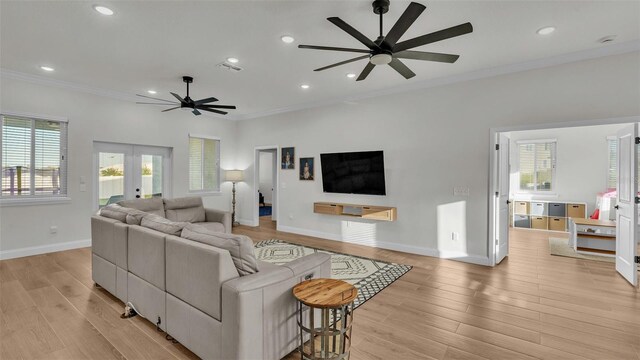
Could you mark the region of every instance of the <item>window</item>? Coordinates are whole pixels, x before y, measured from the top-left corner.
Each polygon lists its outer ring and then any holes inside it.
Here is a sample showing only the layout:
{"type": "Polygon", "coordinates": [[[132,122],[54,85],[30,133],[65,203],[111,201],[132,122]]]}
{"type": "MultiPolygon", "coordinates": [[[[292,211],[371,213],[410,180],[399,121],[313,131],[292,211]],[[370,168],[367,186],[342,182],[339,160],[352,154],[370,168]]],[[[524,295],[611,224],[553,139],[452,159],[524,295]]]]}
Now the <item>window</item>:
{"type": "Polygon", "coordinates": [[[518,142],[519,180],[519,190],[525,192],[550,192],[554,190],[554,184],[556,156],[556,141],[528,141],[518,142]]]}
{"type": "Polygon", "coordinates": [[[189,135],[189,190],[192,192],[220,192],[220,167],[219,163],[220,155],[220,140],[215,138],[195,136],[189,135]]]}
{"type": "Polygon", "coordinates": [[[608,162],[607,183],[607,188],[610,190],[615,190],[617,187],[617,142],[616,137],[608,137],[607,140],[608,162]]]}
{"type": "Polygon", "coordinates": [[[41,197],[63,197],[67,196],[66,178],[67,123],[63,121],[32,118],[19,116],[1,115],[2,124],[0,142],[2,165],[1,187],[0,198],[5,199],[12,199],[41,197]]]}

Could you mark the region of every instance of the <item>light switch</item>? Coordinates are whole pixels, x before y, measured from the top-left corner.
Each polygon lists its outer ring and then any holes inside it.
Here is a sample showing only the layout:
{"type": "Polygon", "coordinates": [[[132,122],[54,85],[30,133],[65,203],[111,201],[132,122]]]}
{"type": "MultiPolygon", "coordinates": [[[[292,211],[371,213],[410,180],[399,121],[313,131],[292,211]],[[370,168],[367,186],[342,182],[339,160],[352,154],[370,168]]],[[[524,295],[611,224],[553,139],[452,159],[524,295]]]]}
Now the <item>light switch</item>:
{"type": "Polygon", "coordinates": [[[80,192],[86,192],[87,190],[87,185],[85,183],[81,183],[79,189],[80,192]]]}

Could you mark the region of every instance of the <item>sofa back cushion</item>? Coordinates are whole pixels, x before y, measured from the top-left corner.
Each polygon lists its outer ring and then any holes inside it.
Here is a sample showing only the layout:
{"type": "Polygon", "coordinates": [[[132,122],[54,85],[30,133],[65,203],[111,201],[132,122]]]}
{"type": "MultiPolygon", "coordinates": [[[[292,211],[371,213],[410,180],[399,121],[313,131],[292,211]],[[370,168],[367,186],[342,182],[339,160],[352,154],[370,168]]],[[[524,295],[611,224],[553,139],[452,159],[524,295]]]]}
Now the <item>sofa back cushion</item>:
{"type": "Polygon", "coordinates": [[[164,206],[166,218],[173,221],[186,222],[192,223],[205,221],[205,211],[201,197],[182,197],[184,198],[168,199],[164,199],[164,206]]]}
{"type": "Polygon", "coordinates": [[[132,208],[160,216],[165,217],[165,214],[163,200],[162,198],[151,198],[147,199],[136,199],[119,201],[117,204],[121,206],[126,207],[132,208]]]}
{"type": "Polygon", "coordinates": [[[128,224],[134,224],[139,225],[142,217],[148,213],[132,208],[124,207],[117,204],[110,204],[100,209],[99,215],[112,219],[118,220],[122,222],[126,222],[128,224]],[[131,216],[131,222],[127,219],[131,216]],[[137,223],[135,222],[137,219],[137,223]]]}
{"type": "Polygon", "coordinates": [[[193,224],[189,224],[182,229],[181,237],[191,240],[196,241],[229,251],[235,266],[240,276],[252,274],[258,272],[258,266],[254,251],[253,241],[249,237],[241,235],[235,235],[208,231],[205,227],[193,224]]]}
{"type": "Polygon", "coordinates": [[[184,228],[188,223],[182,222],[176,222],[172,221],[160,216],[152,214],[148,214],[142,218],[141,222],[141,226],[161,232],[167,234],[179,236],[184,228]]]}

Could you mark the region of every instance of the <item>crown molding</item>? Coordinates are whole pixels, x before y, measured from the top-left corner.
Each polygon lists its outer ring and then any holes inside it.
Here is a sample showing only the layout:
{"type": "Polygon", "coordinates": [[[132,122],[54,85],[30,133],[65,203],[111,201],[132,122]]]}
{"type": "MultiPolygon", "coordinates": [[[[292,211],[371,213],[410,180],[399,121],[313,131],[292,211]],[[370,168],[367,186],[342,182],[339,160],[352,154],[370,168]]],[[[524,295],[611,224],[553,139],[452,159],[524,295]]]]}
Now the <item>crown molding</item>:
{"type": "MultiPolygon", "coordinates": [[[[67,90],[75,91],[128,102],[135,102],[140,101],[140,98],[133,94],[86,85],[73,82],[50,78],[45,76],[28,74],[3,68],[0,68],[0,77],[10,79],[32,83],[40,85],[55,87],[67,90]]],[[[228,117],[209,113],[203,113],[202,116],[227,120],[237,120],[232,117],[228,117]]]]}
{"type": "MultiPolygon", "coordinates": [[[[290,106],[275,108],[250,114],[219,116],[207,113],[202,115],[212,118],[230,120],[246,120],[270,116],[283,113],[315,108],[346,102],[354,102],[359,100],[424,89],[520,72],[554,66],[575,62],[640,51],[640,39],[621,43],[608,45],[561,55],[524,62],[482,69],[451,76],[412,82],[386,89],[377,90],[346,97],[335,97],[319,101],[302,103],[290,106]]],[[[8,69],[0,68],[0,76],[6,78],[91,94],[123,101],[133,102],[140,100],[133,94],[100,88],[82,84],[14,71],[8,69]]]]}
{"type": "Polygon", "coordinates": [[[408,83],[390,88],[378,90],[341,98],[337,97],[320,101],[310,102],[249,114],[236,116],[236,120],[246,120],[290,112],[332,105],[339,103],[347,103],[365,99],[430,88],[503,75],[554,66],[575,62],[640,51],[640,39],[621,43],[613,44],[591,49],[518,63],[505,65],[482,69],[455,75],[408,83]]]}

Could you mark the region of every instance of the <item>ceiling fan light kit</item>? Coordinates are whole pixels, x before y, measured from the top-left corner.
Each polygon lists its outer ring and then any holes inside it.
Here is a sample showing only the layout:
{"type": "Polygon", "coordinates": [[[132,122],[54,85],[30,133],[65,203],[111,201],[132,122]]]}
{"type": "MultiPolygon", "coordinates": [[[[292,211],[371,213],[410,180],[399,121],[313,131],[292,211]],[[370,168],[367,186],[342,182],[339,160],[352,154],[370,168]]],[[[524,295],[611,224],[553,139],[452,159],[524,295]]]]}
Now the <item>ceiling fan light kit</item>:
{"type": "Polygon", "coordinates": [[[457,55],[409,50],[417,47],[470,33],[474,30],[471,23],[466,23],[400,42],[399,40],[426,8],[423,4],[412,2],[385,36],[383,34],[383,15],[389,11],[390,0],[376,0],[372,2],[373,12],[379,16],[379,35],[376,40],[372,40],[367,37],[338,17],[330,17],[326,19],[334,24],[366,46],[369,49],[344,48],[338,47],[307,45],[299,45],[298,48],[306,49],[349,52],[367,54],[316,69],[313,71],[321,71],[360,60],[368,58],[369,62],[358,76],[357,81],[364,80],[376,65],[388,65],[408,80],[416,75],[399,59],[407,59],[448,63],[454,63],[460,57],[457,55]]]}
{"type": "Polygon", "coordinates": [[[179,102],[156,98],[138,94],[137,96],[154,100],[159,102],[152,103],[146,102],[137,102],[137,104],[172,106],[174,106],[161,111],[163,112],[178,109],[190,111],[195,115],[201,115],[200,110],[225,115],[228,113],[217,109],[236,109],[236,106],[230,105],[207,105],[210,103],[219,101],[216,97],[211,97],[195,101],[190,98],[189,88],[189,84],[193,83],[193,77],[189,76],[183,76],[183,80],[187,85],[187,91],[185,99],[181,97],[177,94],[172,92],[170,94],[176,98],[179,102]]]}

